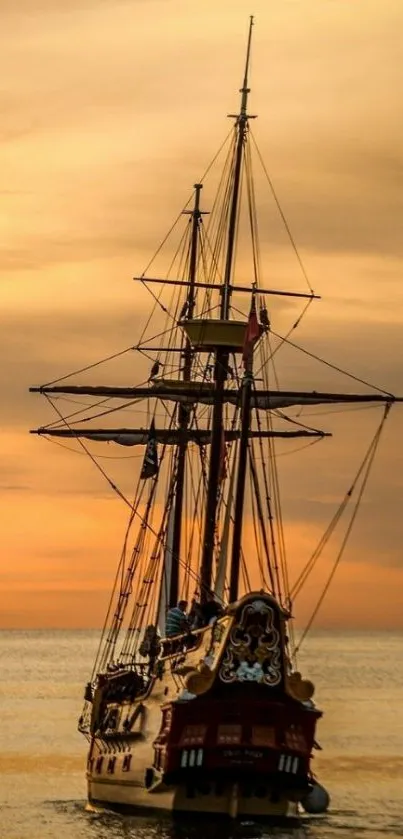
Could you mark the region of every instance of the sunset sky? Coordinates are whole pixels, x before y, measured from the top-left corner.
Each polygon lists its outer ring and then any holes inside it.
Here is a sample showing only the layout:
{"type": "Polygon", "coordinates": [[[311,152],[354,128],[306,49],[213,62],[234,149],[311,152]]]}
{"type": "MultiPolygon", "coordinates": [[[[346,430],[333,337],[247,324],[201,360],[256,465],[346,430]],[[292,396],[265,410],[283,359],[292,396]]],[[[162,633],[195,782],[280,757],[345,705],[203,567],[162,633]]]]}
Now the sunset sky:
{"type": "MultiPolygon", "coordinates": [[[[151,301],[131,281],[141,272],[230,129],[226,115],[237,110],[249,13],[255,15],[250,110],[259,116],[252,127],[314,289],[323,299],[313,305],[294,339],[311,351],[396,394],[403,395],[403,262],[402,217],[403,129],[402,0],[254,0],[205,0],[198,4],[180,0],[3,0],[0,62],[2,81],[0,220],[1,418],[1,468],[0,627],[87,627],[101,624],[120,551],[127,513],[86,459],[28,434],[28,430],[53,418],[45,401],[27,390],[132,345],[151,301]]],[[[317,622],[317,626],[403,628],[403,407],[393,407],[352,540],[317,622]]],[[[280,460],[290,566],[298,567],[310,554],[352,479],[381,417],[379,409],[322,417],[319,425],[336,436],[296,458],[280,460]]],[[[264,205],[260,228],[267,247],[266,283],[303,289],[272,206],[264,205]]],[[[288,354],[284,384],[355,391],[354,383],[300,359],[288,354]]],[[[326,561],[297,604],[298,624],[303,627],[331,565],[326,561]]],[[[273,308],[273,328],[285,333],[300,309],[273,308]]],[[[119,370],[111,366],[111,380],[119,370]]]]}

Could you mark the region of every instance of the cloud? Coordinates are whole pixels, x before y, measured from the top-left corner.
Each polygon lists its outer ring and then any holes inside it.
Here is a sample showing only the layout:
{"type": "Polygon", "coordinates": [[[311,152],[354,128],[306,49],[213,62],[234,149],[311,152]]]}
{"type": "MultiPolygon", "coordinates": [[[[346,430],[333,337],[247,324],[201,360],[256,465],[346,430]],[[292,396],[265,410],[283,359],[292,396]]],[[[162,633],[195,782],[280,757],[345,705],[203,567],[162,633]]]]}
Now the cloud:
{"type": "Polygon", "coordinates": [[[0,493],[17,492],[19,493],[29,491],[33,488],[27,484],[26,485],[22,484],[0,484],[0,493]]]}
{"type": "Polygon", "coordinates": [[[12,0],[3,0],[2,5],[2,10],[5,16],[8,16],[12,21],[16,18],[27,17],[30,21],[34,21],[38,19],[59,17],[63,18],[80,13],[85,13],[92,10],[99,12],[106,8],[113,10],[128,4],[133,8],[142,4],[142,3],[153,4],[164,2],[164,0],[70,0],[68,9],[62,0],[20,0],[17,6],[12,0]]]}
{"type": "MultiPolygon", "coordinates": [[[[235,3],[230,23],[208,2],[201,10],[182,2],[157,4],[167,19],[168,32],[155,26],[152,12],[145,14],[144,3],[91,3],[68,6],[51,2],[32,7],[27,3],[8,8],[30,11],[26,28],[12,27],[3,59],[13,70],[1,104],[7,144],[7,187],[10,192],[30,192],[7,207],[11,232],[3,253],[4,272],[111,256],[133,249],[132,253],[152,248],[156,229],[163,230],[214,153],[225,131],[223,118],[236,92],[242,62],[233,45],[244,46],[244,3],[235,3]],[[205,23],[203,37],[196,22],[205,23]],[[219,89],[216,83],[218,73],[223,81],[219,89]]],[[[256,100],[269,105],[270,119],[261,113],[256,133],[299,248],[331,254],[337,251],[402,255],[398,218],[402,200],[398,185],[401,168],[398,85],[390,80],[396,29],[393,13],[377,21],[374,11],[357,28],[355,15],[346,8],[340,18],[329,3],[325,11],[314,1],[308,28],[295,3],[291,14],[277,13],[275,34],[262,3],[256,37],[256,100]],[[375,29],[379,33],[376,77],[363,86],[361,76],[372,71],[375,29]],[[326,50],[311,53],[326,34],[326,50]],[[273,56],[273,72],[268,74],[267,48],[273,56]],[[343,42],[343,62],[338,61],[343,42]]],[[[284,243],[284,234],[267,191],[263,193],[263,172],[258,177],[262,206],[261,235],[266,244],[284,243]]]]}
{"type": "MultiPolygon", "coordinates": [[[[212,0],[196,5],[184,0],[159,1],[62,0],[6,0],[2,7],[4,84],[0,99],[4,169],[0,206],[3,234],[0,333],[2,412],[2,502],[7,509],[7,566],[28,593],[39,573],[41,587],[55,573],[57,595],[38,593],[24,600],[28,623],[70,620],[73,608],[81,609],[84,622],[98,621],[97,605],[87,615],[87,605],[100,574],[106,589],[124,524],[109,499],[109,491],[86,460],[28,435],[28,429],[52,418],[43,399],[27,393],[29,385],[54,379],[135,343],[150,299],[130,278],[141,271],[229,129],[224,115],[238,107],[249,9],[245,0],[219,5],[212,0]],[[60,590],[81,567],[86,569],[76,595],[60,590]],[[25,530],[20,529],[22,507],[25,530]]],[[[364,16],[359,5],[324,2],[282,3],[270,9],[264,0],[256,0],[250,107],[260,115],[252,127],[313,287],[324,299],[313,305],[295,335],[297,343],[364,379],[398,393],[401,389],[402,327],[401,169],[401,32],[403,13],[401,1],[366,0],[364,16]]],[[[372,411],[338,413],[306,408],[298,418],[332,431],[333,439],[291,456],[285,445],[278,446],[287,528],[295,533],[294,555],[309,549],[348,486],[379,419],[372,411]]],[[[367,573],[393,595],[401,543],[401,408],[393,408],[346,560],[344,586],[365,584],[367,573]]],[[[259,211],[263,281],[267,286],[301,291],[306,288],[263,174],[256,162],[254,173],[259,211]]],[[[286,345],[276,356],[276,368],[283,388],[366,390],[286,345]]],[[[78,376],[81,381],[135,383],[147,377],[150,362],[132,354],[78,376]]],[[[269,299],[273,330],[286,335],[301,309],[293,300],[269,299]]],[[[137,461],[104,461],[131,492],[137,461]]],[[[245,236],[240,229],[237,282],[251,282],[250,264],[241,254],[245,236]]],[[[211,209],[218,170],[213,169],[203,191],[203,209],[211,209]]],[[[332,613],[336,620],[346,596],[340,586],[332,613]]],[[[19,604],[9,621],[23,621],[19,604]]],[[[172,240],[164,253],[168,261],[176,246],[172,240]]],[[[69,412],[78,406],[62,402],[69,412]]]]}
{"type": "MultiPolygon", "coordinates": [[[[299,246],[314,251],[350,253],[383,254],[402,258],[403,250],[397,221],[403,210],[403,199],[398,186],[403,168],[403,154],[396,150],[396,140],[384,139],[384,145],[377,148],[361,148],[359,142],[347,144],[324,137],[325,148],[313,147],[308,154],[289,150],[293,163],[290,170],[284,157],[279,167],[279,175],[273,175],[279,198],[299,246]]],[[[264,229],[271,232],[270,226],[266,222],[264,229]]]]}

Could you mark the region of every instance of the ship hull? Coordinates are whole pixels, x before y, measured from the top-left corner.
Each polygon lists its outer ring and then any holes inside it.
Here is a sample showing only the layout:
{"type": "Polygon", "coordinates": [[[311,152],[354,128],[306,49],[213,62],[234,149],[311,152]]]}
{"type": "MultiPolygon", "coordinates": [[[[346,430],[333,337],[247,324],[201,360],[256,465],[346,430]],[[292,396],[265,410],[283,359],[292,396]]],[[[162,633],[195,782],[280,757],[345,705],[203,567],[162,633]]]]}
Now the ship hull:
{"type": "Polygon", "coordinates": [[[310,700],[301,698],[305,689],[314,689],[297,673],[287,678],[283,651],[280,609],[271,595],[248,595],[232,607],[233,612],[195,634],[193,646],[182,648],[186,639],[164,642],[158,670],[141,695],[134,695],[143,685],[137,673],[127,668],[102,677],[92,698],[91,741],[87,767],[88,797],[92,806],[128,811],[145,810],[177,814],[196,813],[234,818],[296,819],[300,803],[313,785],[310,764],[317,720],[321,715],[310,700]],[[292,694],[299,689],[301,699],[292,694]]]}
{"type": "Polygon", "coordinates": [[[242,818],[266,819],[277,823],[298,819],[298,802],[307,788],[292,786],[292,778],[288,778],[288,788],[284,778],[273,776],[268,778],[245,771],[205,772],[190,769],[185,779],[171,784],[151,768],[152,752],[145,743],[129,752],[102,755],[98,750],[97,743],[93,742],[90,753],[92,757],[89,762],[91,766],[98,766],[97,774],[87,771],[88,801],[90,808],[111,810],[123,813],[156,812],[179,816],[193,813],[226,817],[231,819],[242,818]],[[129,772],[124,769],[125,764],[130,766],[129,772]],[[99,771],[101,757],[103,766],[99,771]]]}
{"type": "Polygon", "coordinates": [[[91,808],[112,810],[126,814],[158,812],[178,816],[189,814],[208,815],[233,819],[250,817],[249,818],[269,820],[273,822],[294,821],[298,819],[298,804],[284,796],[273,802],[267,789],[260,788],[255,795],[244,792],[240,783],[232,782],[221,784],[219,791],[214,784],[210,784],[210,790],[189,789],[187,785],[170,786],[162,785],[159,790],[150,792],[145,786],[134,781],[122,781],[118,779],[102,782],[88,778],[88,801],[91,808]]]}

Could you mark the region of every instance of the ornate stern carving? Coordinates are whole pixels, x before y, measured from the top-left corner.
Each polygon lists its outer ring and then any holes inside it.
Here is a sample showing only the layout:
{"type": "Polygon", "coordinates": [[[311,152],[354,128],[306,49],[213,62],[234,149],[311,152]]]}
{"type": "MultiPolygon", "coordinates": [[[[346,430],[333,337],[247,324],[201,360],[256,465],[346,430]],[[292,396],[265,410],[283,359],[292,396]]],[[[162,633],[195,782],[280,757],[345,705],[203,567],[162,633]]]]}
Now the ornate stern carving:
{"type": "Polygon", "coordinates": [[[212,688],[215,682],[223,684],[231,684],[252,682],[283,690],[291,697],[301,702],[308,702],[313,696],[315,688],[311,681],[304,680],[299,672],[290,672],[285,646],[285,636],[284,623],[289,616],[271,595],[256,593],[245,597],[228,607],[228,614],[213,626],[203,630],[203,641],[197,650],[188,652],[184,666],[177,667],[176,671],[184,680],[186,691],[193,696],[203,695],[212,688]]]}
{"type": "Polygon", "coordinates": [[[255,595],[252,599],[249,595],[233,607],[236,611],[234,622],[227,641],[226,648],[219,672],[219,679],[224,683],[247,682],[255,682],[267,685],[272,687],[281,686],[284,680],[283,643],[280,623],[282,615],[282,611],[274,599],[266,595],[255,595]]]}

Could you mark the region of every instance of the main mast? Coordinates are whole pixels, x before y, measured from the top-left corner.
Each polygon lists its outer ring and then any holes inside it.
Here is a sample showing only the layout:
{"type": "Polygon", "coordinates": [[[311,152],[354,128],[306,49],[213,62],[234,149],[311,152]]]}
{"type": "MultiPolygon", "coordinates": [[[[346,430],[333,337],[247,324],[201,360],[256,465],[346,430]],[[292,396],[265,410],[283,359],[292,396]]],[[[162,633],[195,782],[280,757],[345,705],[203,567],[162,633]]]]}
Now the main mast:
{"type": "MultiPolygon", "coordinates": [[[[216,352],[214,372],[215,394],[212,424],[212,435],[209,470],[202,560],[200,577],[201,585],[200,600],[204,601],[211,586],[217,509],[222,451],[223,407],[223,399],[224,385],[227,377],[229,350],[219,348],[216,352]]],[[[248,123],[247,104],[249,91],[248,82],[253,16],[250,20],[245,68],[241,97],[240,113],[235,116],[237,133],[232,193],[229,214],[224,280],[221,290],[220,316],[222,320],[229,320],[232,275],[242,172],[243,155],[248,123]]]]}

